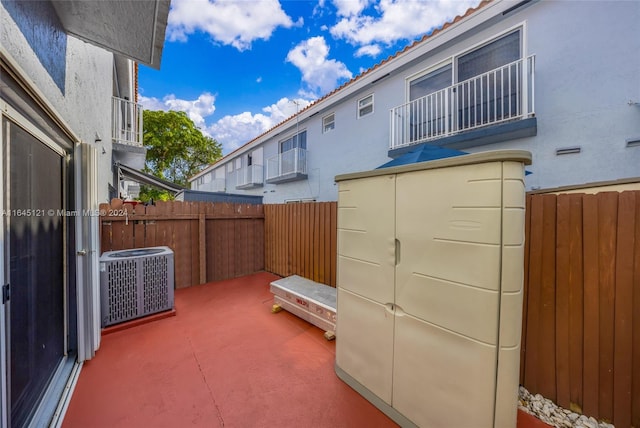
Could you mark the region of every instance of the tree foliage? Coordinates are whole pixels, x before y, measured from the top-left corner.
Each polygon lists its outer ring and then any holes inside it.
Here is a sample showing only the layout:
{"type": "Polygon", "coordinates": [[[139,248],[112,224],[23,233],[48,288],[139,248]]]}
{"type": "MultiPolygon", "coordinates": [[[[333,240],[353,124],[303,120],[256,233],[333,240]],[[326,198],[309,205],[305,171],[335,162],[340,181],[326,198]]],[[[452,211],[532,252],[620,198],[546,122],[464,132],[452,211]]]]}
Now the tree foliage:
{"type": "MultiPolygon", "coordinates": [[[[144,145],[147,150],[145,171],[157,177],[188,188],[188,178],[221,157],[222,152],[221,145],[213,139],[203,134],[184,111],[154,111],[144,110],[143,115],[144,145]]],[[[141,199],[146,201],[150,198],[167,200],[168,192],[142,186],[141,199]]]]}

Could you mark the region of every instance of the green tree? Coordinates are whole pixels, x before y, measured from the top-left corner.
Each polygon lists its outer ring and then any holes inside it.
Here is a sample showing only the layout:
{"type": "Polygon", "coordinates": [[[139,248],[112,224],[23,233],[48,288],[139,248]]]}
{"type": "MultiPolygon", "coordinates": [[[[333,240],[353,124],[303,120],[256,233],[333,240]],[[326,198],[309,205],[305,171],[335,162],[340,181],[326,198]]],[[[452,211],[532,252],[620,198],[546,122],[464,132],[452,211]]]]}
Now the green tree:
{"type": "MultiPolygon", "coordinates": [[[[147,150],[145,171],[157,177],[188,188],[188,178],[201,170],[221,157],[222,153],[221,145],[213,139],[202,134],[185,112],[179,111],[153,111],[145,110],[143,113],[144,145],[147,150]]],[[[146,201],[152,198],[156,200],[164,200],[171,199],[171,195],[165,191],[144,186],[141,190],[140,199],[146,201]]]]}

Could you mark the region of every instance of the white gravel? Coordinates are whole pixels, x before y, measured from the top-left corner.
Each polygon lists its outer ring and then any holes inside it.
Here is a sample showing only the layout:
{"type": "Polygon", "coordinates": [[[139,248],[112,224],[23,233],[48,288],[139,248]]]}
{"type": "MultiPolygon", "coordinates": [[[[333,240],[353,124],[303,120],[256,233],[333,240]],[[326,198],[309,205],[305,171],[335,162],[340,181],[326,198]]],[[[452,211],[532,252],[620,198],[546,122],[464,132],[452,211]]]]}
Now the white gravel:
{"type": "Polygon", "coordinates": [[[532,395],[526,388],[520,386],[519,391],[519,408],[524,411],[535,416],[544,422],[557,428],[614,428],[614,425],[607,423],[598,421],[594,418],[585,416],[560,407],[555,404],[550,400],[543,397],[539,394],[532,395]]]}

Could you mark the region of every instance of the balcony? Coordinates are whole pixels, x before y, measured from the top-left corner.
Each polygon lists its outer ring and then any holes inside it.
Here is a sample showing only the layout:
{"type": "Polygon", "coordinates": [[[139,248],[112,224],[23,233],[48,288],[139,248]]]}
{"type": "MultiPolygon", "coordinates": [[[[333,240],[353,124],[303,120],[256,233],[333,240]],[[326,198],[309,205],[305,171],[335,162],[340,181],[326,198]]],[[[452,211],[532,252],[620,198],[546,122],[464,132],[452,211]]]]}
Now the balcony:
{"type": "Polygon", "coordinates": [[[225,178],[214,178],[210,180],[212,181],[205,182],[202,184],[200,184],[196,190],[202,191],[217,192],[226,192],[226,182],[225,178]]]}
{"type": "Polygon", "coordinates": [[[482,144],[477,141],[483,138],[486,143],[521,137],[535,134],[535,119],[525,122],[524,120],[534,118],[535,114],[534,92],[535,56],[529,56],[422,97],[392,109],[390,115],[390,155],[401,153],[406,147],[438,140],[437,144],[457,148],[462,148],[482,144]]]}
{"type": "Polygon", "coordinates": [[[263,173],[263,165],[251,165],[240,169],[236,171],[236,189],[250,189],[260,187],[262,187],[264,182],[263,173]]]}
{"type": "Polygon", "coordinates": [[[267,159],[267,171],[266,182],[275,184],[298,180],[307,179],[307,153],[306,149],[299,148],[295,148],[267,159]]]}
{"type": "Polygon", "coordinates": [[[112,139],[113,143],[128,146],[143,147],[143,109],[141,105],[122,98],[113,97],[112,102],[112,139]]]}

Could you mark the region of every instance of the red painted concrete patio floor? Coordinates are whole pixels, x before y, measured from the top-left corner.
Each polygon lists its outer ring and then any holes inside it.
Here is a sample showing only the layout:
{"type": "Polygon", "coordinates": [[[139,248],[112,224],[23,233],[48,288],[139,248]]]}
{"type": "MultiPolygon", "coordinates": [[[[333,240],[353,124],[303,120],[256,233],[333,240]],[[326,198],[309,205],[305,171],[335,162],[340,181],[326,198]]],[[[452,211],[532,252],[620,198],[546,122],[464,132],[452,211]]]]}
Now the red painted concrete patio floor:
{"type": "MultiPolygon", "coordinates": [[[[266,272],[240,278],[177,290],[175,297],[177,315],[103,336],[101,346],[93,360],[85,362],[62,427],[181,427],[186,426],[219,427],[392,427],[396,424],[340,380],[334,374],[335,342],[326,342],[321,330],[285,311],[275,314],[270,311],[273,301],[268,284],[277,277],[266,272]]],[[[549,427],[536,419],[519,411],[518,428],[549,427]]]]}

